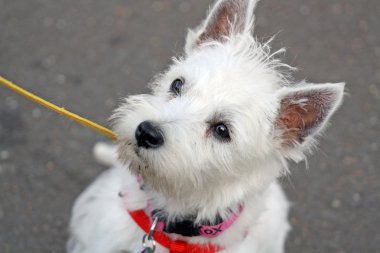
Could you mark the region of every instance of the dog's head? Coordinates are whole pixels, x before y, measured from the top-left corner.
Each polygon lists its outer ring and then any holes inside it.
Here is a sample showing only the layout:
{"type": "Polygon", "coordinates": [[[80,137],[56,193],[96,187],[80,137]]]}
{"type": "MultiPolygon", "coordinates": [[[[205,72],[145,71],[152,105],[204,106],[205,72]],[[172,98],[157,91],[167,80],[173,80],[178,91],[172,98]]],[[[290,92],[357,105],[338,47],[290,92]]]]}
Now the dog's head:
{"type": "Polygon", "coordinates": [[[257,0],[218,0],[205,21],[196,29],[189,32],[183,57],[175,59],[167,71],[157,76],[151,85],[153,94],[131,96],[114,112],[115,130],[119,138],[119,156],[122,161],[129,164],[134,173],[142,175],[147,185],[168,198],[180,198],[189,199],[193,205],[209,203],[215,200],[222,205],[237,201],[249,192],[260,190],[286,170],[286,159],[301,160],[313,144],[316,136],[320,134],[330,117],[342,102],[344,84],[291,84],[289,79],[291,68],[275,58],[277,52],[271,53],[269,43],[259,43],[252,35],[254,20],[253,11],[257,0]]]}

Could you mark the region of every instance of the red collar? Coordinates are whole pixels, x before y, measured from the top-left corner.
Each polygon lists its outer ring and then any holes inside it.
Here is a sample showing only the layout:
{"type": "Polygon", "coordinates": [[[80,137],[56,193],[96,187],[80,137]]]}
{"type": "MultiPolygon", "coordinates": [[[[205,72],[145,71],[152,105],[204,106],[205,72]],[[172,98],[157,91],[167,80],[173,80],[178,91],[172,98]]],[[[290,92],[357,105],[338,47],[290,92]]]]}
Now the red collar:
{"type": "MultiPolygon", "coordinates": [[[[189,244],[183,241],[175,241],[168,237],[163,232],[157,231],[154,235],[154,240],[164,247],[168,249],[170,253],[215,253],[223,248],[210,244],[203,244],[205,245],[197,244],[189,244]]],[[[145,233],[149,233],[151,223],[150,219],[143,210],[139,210],[135,211],[128,211],[128,212],[132,218],[136,223],[145,233]]]]}

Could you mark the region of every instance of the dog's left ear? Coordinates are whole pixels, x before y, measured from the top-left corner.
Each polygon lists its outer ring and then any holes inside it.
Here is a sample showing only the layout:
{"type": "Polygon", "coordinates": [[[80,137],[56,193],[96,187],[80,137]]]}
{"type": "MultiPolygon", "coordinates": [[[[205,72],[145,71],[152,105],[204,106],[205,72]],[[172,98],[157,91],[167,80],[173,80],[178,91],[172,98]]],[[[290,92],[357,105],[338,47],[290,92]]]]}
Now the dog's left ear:
{"type": "Polygon", "coordinates": [[[194,31],[190,30],[187,37],[186,46],[186,53],[192,52],[191,50],[208,41],[217,41],[222,42],[232,35],[251,31],[254,21],[254,17],[253,12],[256,5],[259,0],[218,0],[211,9],[205,21],[196,29],[194,31]]]}
{"type": "Polygon", "coordinates": [[[330,118],[342,102],[345,83],[338,83],[336,84],[305,84],[294,87],[285,87],[279,90],[277,96],[280,101],[280,106],[275,124],[275,129],[280,140],[281,149],[284,151],[301,151],[304,144],[307,148],[308,141],[313,142],[313,137],[319,134],[323,129],[330,118]]]}

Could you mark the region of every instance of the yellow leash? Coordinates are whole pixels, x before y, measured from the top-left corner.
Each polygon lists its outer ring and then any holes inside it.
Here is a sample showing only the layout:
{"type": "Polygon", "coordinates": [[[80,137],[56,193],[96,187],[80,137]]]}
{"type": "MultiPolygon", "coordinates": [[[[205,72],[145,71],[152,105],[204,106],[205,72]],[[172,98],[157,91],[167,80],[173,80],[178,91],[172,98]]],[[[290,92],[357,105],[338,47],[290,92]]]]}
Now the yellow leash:
{"type": "Polygon", "coordinates": [[[0,75],[0,83],[6,87],[34,102],[39,104],[51,110],[72,120],[84,126],[94,130],[101,133],[115,142],[117,139],[115,133],[111,131],[111,130],[78,115],[66,110],[65,108],[56,105],[37,96],[4,78],[0,75]]]}

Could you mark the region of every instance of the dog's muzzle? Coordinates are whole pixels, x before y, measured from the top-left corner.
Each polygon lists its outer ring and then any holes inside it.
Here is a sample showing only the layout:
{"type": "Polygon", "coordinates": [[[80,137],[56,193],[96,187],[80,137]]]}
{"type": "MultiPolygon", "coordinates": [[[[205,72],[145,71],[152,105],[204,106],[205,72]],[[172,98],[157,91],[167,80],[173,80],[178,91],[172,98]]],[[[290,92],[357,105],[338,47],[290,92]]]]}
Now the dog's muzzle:
{"type": "Polygon", "coordinates": [[[135,133],[135,137],[137,142],[138,147],[142,147],[147,149],[152,148],[157,148],[163,145],[164,143],[164,138],[162,133],[160,129],[151,122],[149,121],[145,121],[141,123],[140,123],[137,128],[135,133]]]}

